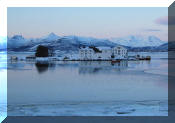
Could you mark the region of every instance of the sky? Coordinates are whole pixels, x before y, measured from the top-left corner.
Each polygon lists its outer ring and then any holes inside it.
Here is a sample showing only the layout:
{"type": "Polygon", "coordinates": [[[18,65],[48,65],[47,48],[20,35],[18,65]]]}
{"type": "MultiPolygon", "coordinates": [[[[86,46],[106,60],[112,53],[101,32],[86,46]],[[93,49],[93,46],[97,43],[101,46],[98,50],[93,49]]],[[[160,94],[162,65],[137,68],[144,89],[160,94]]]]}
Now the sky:
{"type": "Polygon", "coordinates": [[[135,7],[93,7],[50,7],[8,7],[7,12],[7,22],[8,36],[18,35],[22,35],[26,38],[39,38],[47,35],[52,32],[60,36],[66,36],[71,35],[91,37],[100,38],[109,38],[122,37],[130,35],[138,35],[147,36],[152,35],[156,36],[162,40],[167,41],[168,37],[168,8],[164,7],[147,7],[143,8],[135,7]]]}

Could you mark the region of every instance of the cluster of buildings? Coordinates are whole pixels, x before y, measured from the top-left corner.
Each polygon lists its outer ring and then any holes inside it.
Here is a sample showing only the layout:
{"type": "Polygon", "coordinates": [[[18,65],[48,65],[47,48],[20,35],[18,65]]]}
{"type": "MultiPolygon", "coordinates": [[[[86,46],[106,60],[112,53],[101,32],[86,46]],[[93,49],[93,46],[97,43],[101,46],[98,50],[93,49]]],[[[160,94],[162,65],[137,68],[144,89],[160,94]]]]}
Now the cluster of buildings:
{"type": "Polygon", "coordinates": [[[41,61],[46,60],[77,60],[84,61],[107,60],[126,60],[130,57],[128,57],[128,53],[127,49],[121,46],[111,47],[101,47],[89,46],[87,47],[83,47],[79,48],[79,53],[77,54],[78,53],[68,54],[70,53],[66,54],[60,56],[59,57],[57,53],[49,52],[49,49],[46,50],[46,51],[41,48],[41,52],[40,50],[35,53],[35,55],[28,56],[27,55],[26,60],[37,60],[41,61]]]}
{"type": "Polygon", "coordinates": [[[117,46],[112,48],[110,47],[95,47],[91,46],[93,47],[81,47],[79,50],[79,59],[82,60],[115,60],[126,59],[128,58],[128,54],[127,49],[121,46],[117,46]]]}

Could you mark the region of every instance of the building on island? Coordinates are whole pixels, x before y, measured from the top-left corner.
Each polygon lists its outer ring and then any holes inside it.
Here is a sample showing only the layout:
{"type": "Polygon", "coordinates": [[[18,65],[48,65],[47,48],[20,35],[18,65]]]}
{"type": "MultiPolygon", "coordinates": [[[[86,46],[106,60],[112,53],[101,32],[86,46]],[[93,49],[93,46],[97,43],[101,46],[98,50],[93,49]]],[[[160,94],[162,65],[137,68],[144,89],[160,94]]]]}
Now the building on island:
{"type": "Polygon", "coordinates": [[[128,55],[127,49],[121,46],[117,46],[113,48],[109,47],[98,47],[90,46],[88,47],[81,47],[79,50],[79,56],[80,60],[114,60],[123,59],[127,59],[128,55]]]}

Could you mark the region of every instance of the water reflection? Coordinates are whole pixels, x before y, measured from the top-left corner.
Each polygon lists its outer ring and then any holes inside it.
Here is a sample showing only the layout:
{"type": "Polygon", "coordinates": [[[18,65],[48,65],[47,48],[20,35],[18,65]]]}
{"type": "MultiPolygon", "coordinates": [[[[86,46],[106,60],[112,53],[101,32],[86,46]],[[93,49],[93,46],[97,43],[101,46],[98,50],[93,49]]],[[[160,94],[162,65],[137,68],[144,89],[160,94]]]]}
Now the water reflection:
{"type": "Polygon", "coordinates": [[[1,53],[0,51],[0,70],[6,69],[7,68],[6,55],[7,57],[6,53],[1,53]]]}
{"type": "Polygon", "coordinates": [[[40,74],[45,72],[49,70],[49,68],[55,68],[56,64],[55,63],[43,62],[36,62],[35,65],[38,72],[39,74],[40,72],[40,74]]]}
{"type": "Polygon", "coordinates": [[[79,75],[86,74],[99,74],[118,73],[127,70],[128,68],[131,69],[146,69],[153,66],[160,65],[158,63],[153,65],[150,61],[122,61],[118,62],[104,61],[50,61],[46,62],[26,61],[8,61],[8,69],[23,70],[25,70],[36,69],[39,74],[47,72],[51,70],[62,69],[68,69],[70,70],[75,69],[78,73],[79,75]]]}
{"type": "Polygon", "coordinates": [[[14,70],[24,69],[25,67],[25,63],[23,63],[16,61],[8,61],[7,66],[8,69],[16,69],[14,70]]]}
{"type": "Polygon", "coordinates": [[[107,61],[81,61],[73,62],[69,61],[71,62],[51,62],[53,63],[47,62],[37,62],[36,61],[35,66],[37,70],[40,74],[45,72],[51,69],[53,70],[56,69],[62,69],[64,66],[64,69],[68,69],[77,68],[78,70],[78,74],[80,75],[85,74],[89,74],[106,73],[110,73],[114,72],[114,73],[125,70],[128,68],[128,61],[115,62],[107,61]]]}
{"type": "Polygon", "coordinates": [[[127,69],[128,65],[128,61],[115,62],[107,61],[80,61],[79,64],[79,74],[90,74],[103,73],[116,72],[121,71],[127,69]]]}

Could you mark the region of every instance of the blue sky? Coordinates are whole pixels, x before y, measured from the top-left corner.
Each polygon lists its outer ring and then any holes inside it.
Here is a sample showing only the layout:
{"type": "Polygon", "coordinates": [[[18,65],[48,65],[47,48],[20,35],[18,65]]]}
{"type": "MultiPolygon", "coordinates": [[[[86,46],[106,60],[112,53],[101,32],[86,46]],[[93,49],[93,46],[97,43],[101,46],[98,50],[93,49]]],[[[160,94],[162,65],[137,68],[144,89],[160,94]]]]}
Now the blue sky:
{"type": "Polygon", "coordinates": [[[34,38],[39,37],[37,38],[44,36],[49,34],[47,33],[53,32],[59,36],[72,35],[102,38],[121,37],[129,35],[143,35],[145,36],[150,35],[154,35],[158,37],[163,40],[167,40],[168,32],[168,26],[166,23],[166,18],[168,15],[168,8],[162,7],[154,7],[152,8],[148,7],[142,8],[134,7],[130,8],[126,7],[115,7],[111,8],[107,7],[94,7],[96,8],[89,7],[83,8],[85,7],[71,7],[73,8],[67,7],[48,8],[46,7],[29,8],[23,7],[22,8],[16,7],[9,7],[8,10],[8,36],[12,36],[16,34],[21,34],[27,38],[34,38]]]}

